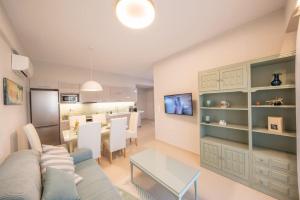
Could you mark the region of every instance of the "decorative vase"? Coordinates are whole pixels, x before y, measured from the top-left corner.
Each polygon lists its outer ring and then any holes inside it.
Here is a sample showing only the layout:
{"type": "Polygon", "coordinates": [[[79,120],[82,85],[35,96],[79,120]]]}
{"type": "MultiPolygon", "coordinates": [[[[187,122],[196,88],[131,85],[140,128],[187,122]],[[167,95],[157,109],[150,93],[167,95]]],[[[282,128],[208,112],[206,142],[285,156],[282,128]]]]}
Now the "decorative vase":
{"type": "Polygon", "coordinates": [[[271,83],[272,86],[277,86],[281,85],[282,82],[281,81],[279,78],[279,75],[280,77],[281,73],[275,73],[273,74],[274,78],[273,81],[271,83]]]}

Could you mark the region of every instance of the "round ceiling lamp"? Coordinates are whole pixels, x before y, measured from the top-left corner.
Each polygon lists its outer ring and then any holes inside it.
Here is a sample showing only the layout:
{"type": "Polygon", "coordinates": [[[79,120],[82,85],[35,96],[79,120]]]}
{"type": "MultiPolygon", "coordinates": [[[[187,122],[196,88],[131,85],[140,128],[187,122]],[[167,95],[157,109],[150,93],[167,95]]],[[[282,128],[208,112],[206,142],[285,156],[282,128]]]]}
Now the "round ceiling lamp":
{"type": "Polygon", "coordinates": [[[89,81],[88,81],[83,84],[82,83],[81,90],[81,91],[94,92],[99,91],[103,91],[103,89],[101,85],[98,82],[91,80],[89,81]]]}
{"type": "Polygon", "coordinates": [[[119,21],[124,25],[130,28],[135,29],[140,29],[144,28],[148,26],[154,21],[155,15],[155,11],[154,6],[151,0],[118,0],[116,7],[116,14],[119,21]]]}
{"type": "Polygon", "coordinates": [[[83,83],[81,86],[80,90],[86,92],[94,92],[103,91],[103,89],[99,82],[93,80],[93,65],[92,54],[93,48],[90,47],[89,49],[90,51],[90,80],[83,83]]]}

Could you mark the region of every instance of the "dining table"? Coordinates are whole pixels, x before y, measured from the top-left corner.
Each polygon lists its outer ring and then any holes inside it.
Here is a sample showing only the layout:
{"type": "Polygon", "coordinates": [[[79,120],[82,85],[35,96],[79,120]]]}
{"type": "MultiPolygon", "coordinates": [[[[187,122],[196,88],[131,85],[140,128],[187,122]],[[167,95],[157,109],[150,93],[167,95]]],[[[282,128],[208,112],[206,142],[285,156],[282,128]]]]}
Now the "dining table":
{"type": "MultiPolygon", "coordinates": [[[[66,129],[68,130],[63,130],[62,133],[64,141],[67,145],[68,149],[70,153],[73,152],[74,148],[74,143],[78,142],[77,141],[78,135],[78,131],[76,131],[72,129],[66,129]]],[[[101,127],[101,135],[109,135],[110,133],[110,126],[108,123],[108,125],[101,127]]]]}

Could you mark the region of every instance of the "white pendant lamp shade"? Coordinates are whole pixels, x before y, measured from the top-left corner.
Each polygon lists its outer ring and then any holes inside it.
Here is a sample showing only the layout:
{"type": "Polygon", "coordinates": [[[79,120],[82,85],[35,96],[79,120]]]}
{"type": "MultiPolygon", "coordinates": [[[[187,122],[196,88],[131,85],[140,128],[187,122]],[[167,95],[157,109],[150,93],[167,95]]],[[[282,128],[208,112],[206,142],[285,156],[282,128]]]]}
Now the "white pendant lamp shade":
{"type": "Polygon", "coordinates": [[[155,10],[151,0],[120,0],[117,2],[116,9],[116,14],[119,21],[124,25],[130,28],[135,29],[140,29],[144,28],[148,26],[154,21],[155,15],[155,10]]]}
{"type": "Polygon", "coordinates": [[[88,81],[83,84],[82,83],[81,90],[82,91],[92,92],[99,91],[103,91],[103,88],[102,87],[98,82],[90,80],[91,81],[88,81]]]}

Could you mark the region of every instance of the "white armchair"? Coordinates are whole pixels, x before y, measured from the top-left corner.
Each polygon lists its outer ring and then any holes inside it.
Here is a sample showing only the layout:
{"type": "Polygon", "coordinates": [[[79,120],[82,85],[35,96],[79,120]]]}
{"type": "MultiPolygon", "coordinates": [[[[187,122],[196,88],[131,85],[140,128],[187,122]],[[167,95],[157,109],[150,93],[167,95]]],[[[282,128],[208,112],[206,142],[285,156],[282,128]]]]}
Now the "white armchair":
{"type": "Polygon", "coordinates": [[[137,133],[138,127],[138,120],[139,116],[138,112],[131,112],[130,118],[129,121],[129,127],[127,131],[126,129],[126,137],[128,140],[129,138],[131,143],[131,138],[132,139],[136,139],[135,140],[136,145],[138,145],[138,137],[137,133]]]}
{"type": "Polygon", "coordinates": [[[71,116],[69,117],[69,121],[70,129],[71,129],[73,130],[77,121],[79,124],[79,126],[87,124],[86,123],[86,116],[84,115],[81,115],[77,116],[71,116]]]}
{"type": "Polygon", "coordinates": [[[127,123],[127,118],[114,118],[116,119],[111,119],[111,127],[109,139],[105,140],[104,143],[105,148],[109,151],[109,158],[110,164],[112,161],[112,153],[116,151],[122,150],[123,152],[124,158],[126,155],[126,132],[125,134],[127,123]]]}
{"type": "Polygon", "coordinates": [[[85,125],[81,125],[79,128],[78,137],[78,148],[87,148],[91,150],[93,154],[93,158],[96,159],[98,159],[99,164],[100,163],[101,153],[101,125],[98,123],[86,123],[85,125]]]}

